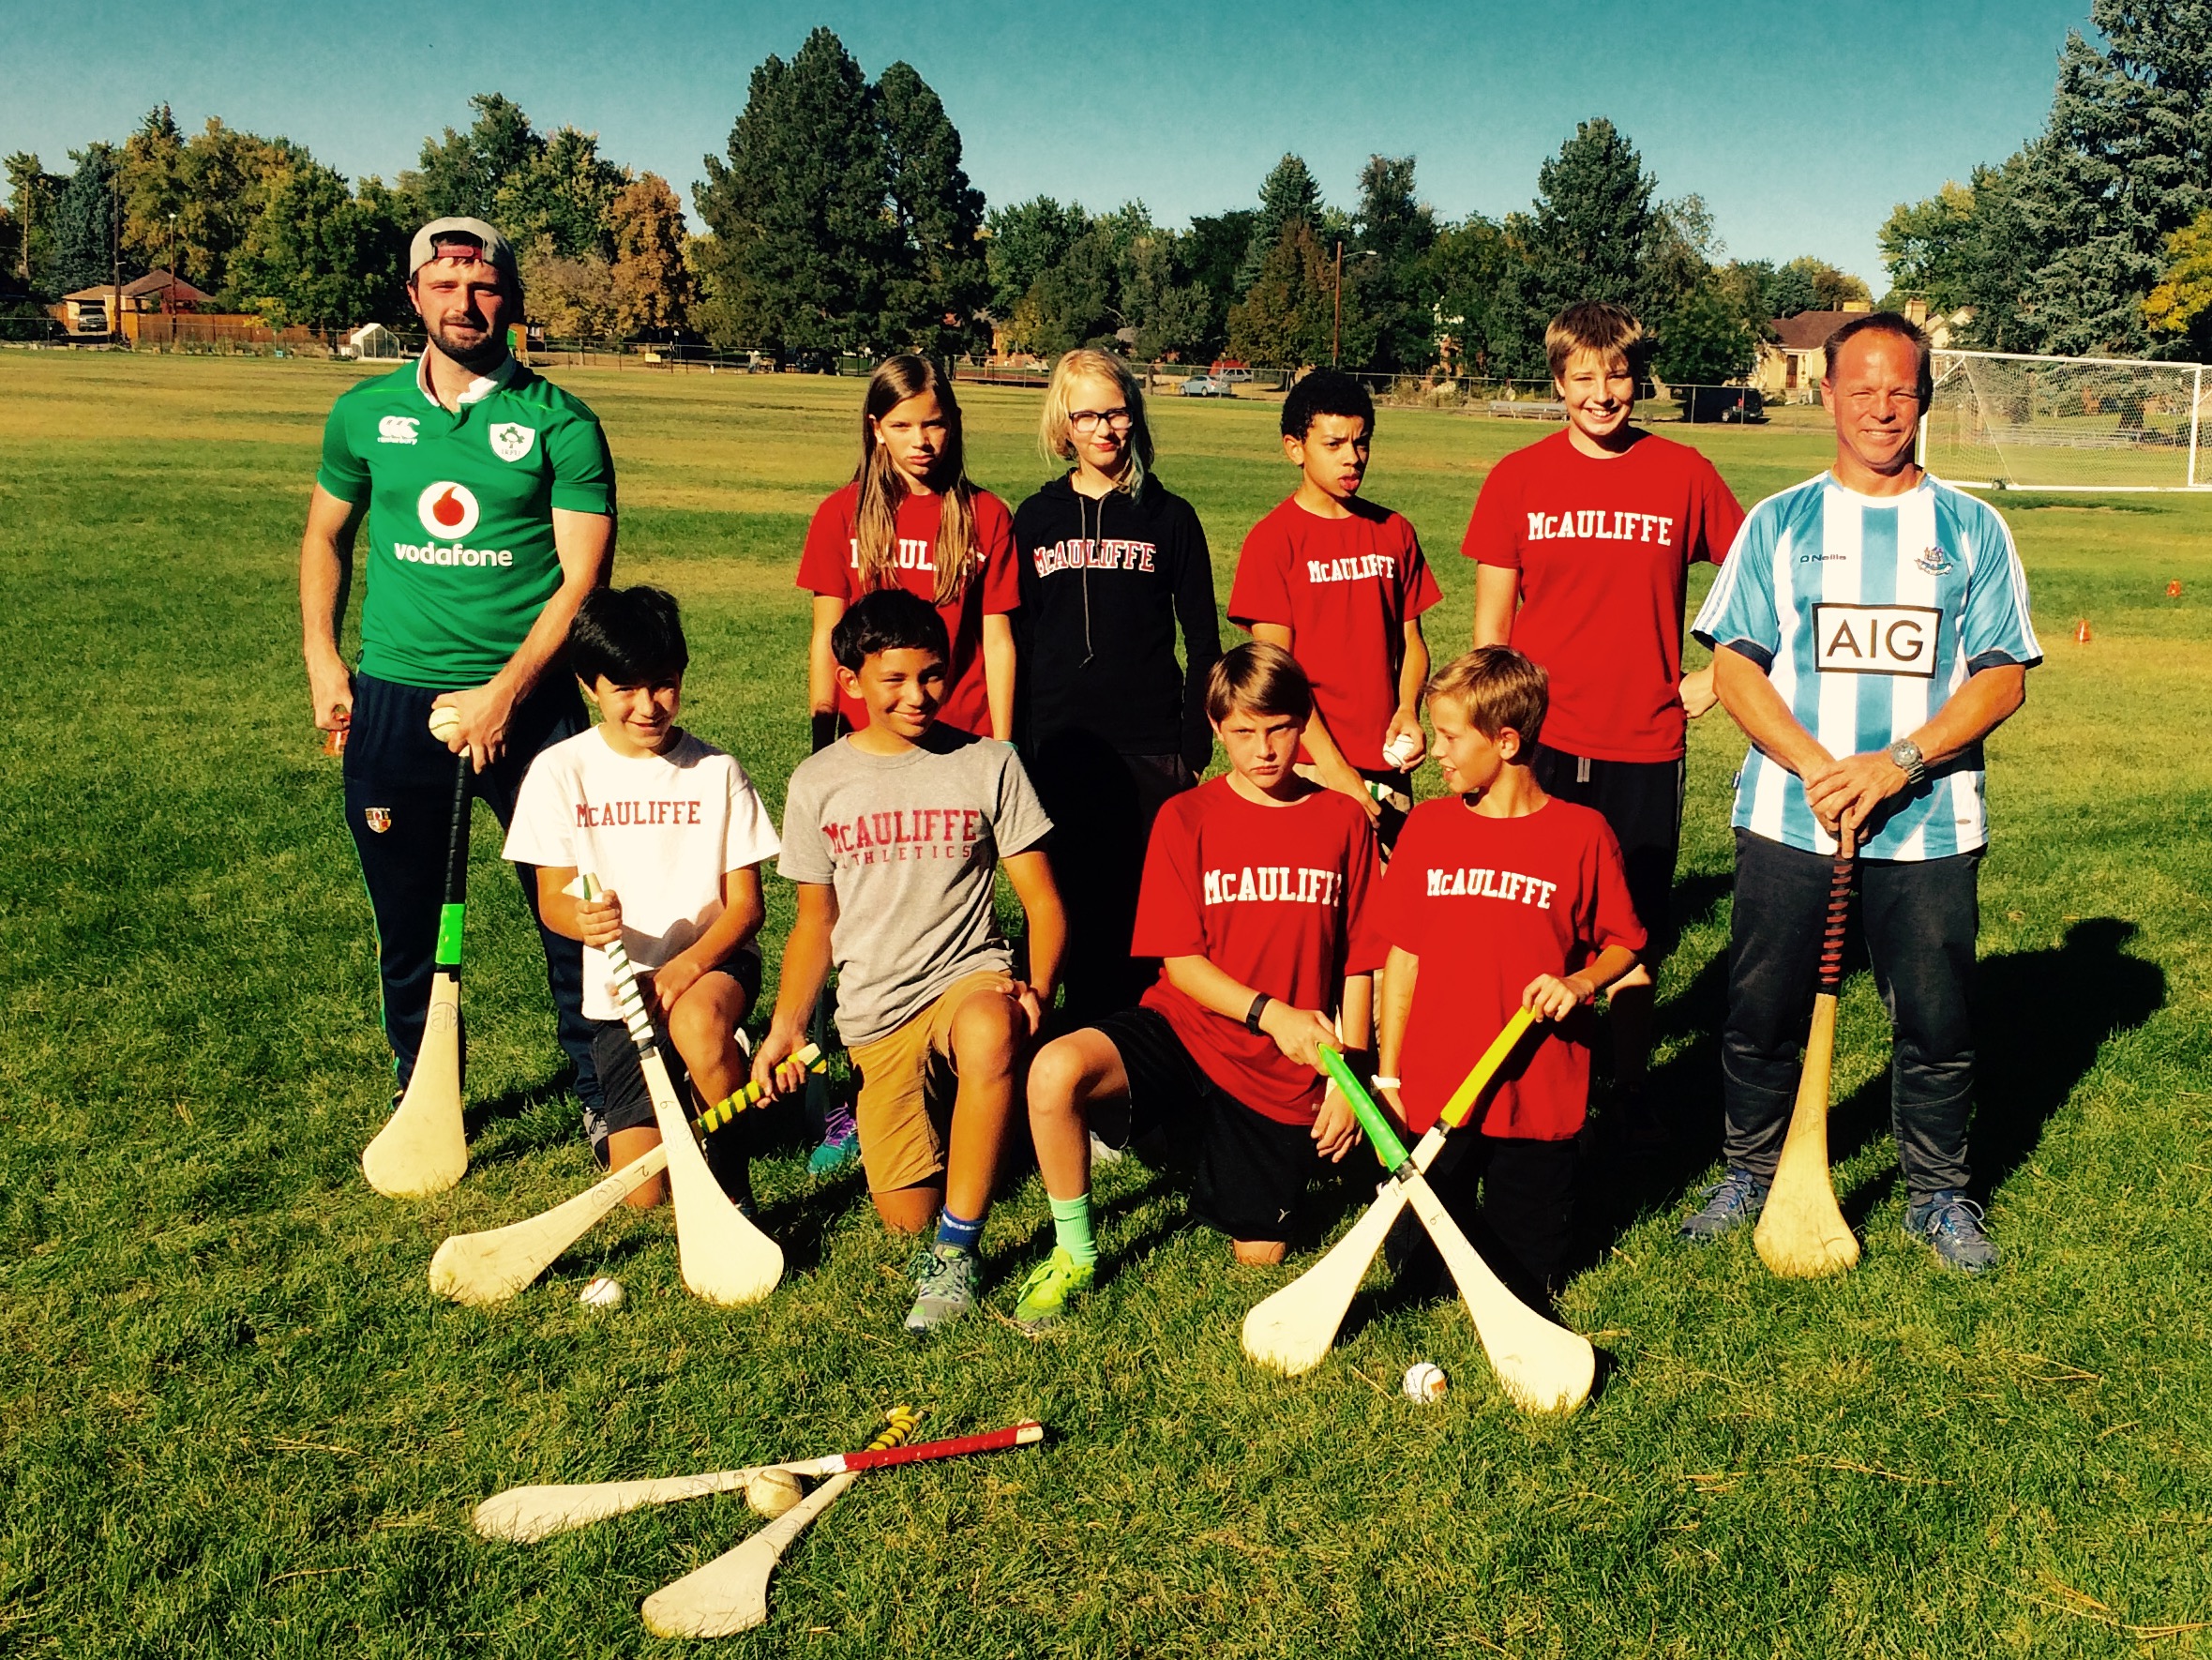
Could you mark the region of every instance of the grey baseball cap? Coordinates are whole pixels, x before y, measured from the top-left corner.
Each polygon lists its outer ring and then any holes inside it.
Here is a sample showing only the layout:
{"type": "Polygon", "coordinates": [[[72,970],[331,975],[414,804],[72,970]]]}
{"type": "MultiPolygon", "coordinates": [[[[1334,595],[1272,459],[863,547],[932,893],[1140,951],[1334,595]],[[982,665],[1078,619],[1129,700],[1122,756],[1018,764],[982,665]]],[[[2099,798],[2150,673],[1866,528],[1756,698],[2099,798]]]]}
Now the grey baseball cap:
{"type": "Polygon", "coordinates": [[[499,231],[482,219],[465,217],[445,217],[428,223],[415,234],[410,249],[409,272],[411,279],[421,267],[438,258],[440,243],[476,243],[481,258],[509,280],[519,283],[519,273],[512,248],[499,231]]]}

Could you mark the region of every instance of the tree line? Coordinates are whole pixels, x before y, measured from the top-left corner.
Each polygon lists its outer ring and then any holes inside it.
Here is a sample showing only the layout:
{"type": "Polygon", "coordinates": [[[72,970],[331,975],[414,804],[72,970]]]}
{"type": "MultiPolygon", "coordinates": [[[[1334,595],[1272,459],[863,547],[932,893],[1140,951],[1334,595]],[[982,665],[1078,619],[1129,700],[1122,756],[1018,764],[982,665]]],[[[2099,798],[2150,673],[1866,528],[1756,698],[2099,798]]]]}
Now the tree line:
{"type": "Polygon", "coordinates": [[[1971,311],[1963,330],[1971,342],[1994,350],[2082,355],[2206,357],[2212,349],[2212,10],[2198,0],[2093,0],[2090,21],[2104,41],[2101,48],[2071,31],[2061,52],[2052,103],[2042,131],[2002,162],[1976,167],[1967,183],[1949,182],[1929,200],[1898,205],[1879,232],[1883,253],[1896,288],[1924,295],[1938,312],[1971,311]]]}

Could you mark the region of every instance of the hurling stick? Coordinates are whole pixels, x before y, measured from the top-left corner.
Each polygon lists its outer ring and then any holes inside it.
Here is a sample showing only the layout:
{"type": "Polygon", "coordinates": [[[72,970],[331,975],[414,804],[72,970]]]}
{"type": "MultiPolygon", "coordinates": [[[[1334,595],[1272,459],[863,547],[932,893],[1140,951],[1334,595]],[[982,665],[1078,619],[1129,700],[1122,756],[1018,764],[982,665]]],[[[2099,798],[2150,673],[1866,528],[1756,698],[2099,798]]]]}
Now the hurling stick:
{"type": "Polygon", "coordinates": [[[1852,847],[1846,831],[1834,864],[1812,1019],[1799,1083],[1779,1163],[1753,1238],[1761,1260],[1778,1277],[1818,1278],[1844,1272],[1857,1262],[1861,1248],[1839,1209],[1831,1177],[1827,1128],[1842,960],[1852,879],[1852,847]]]}
{"type": "Polygon", "coordinates": [[[362,1153],[361,1167],[371,1187],[386,1197],[417,1199],[455,1186],[465,1171],[468,1158],[462,1110],[459,980],[470,826],[472,761],[464,750],[457,762],[444,895],[436,935],[434,973],[428,1015],[408,1088],[384,1127],[362,1153]]]}
{"type": "Polygon", "coordinates": [[[1587,1339],[1545,1318],[1514,1297],[1476,1252],[1413,1163],[1387,1120],[1335,1049],[1324,1044],[1317,1049],[1324,1068],[1338,1086],[1426,1229],[1455,1281],[1501,1387],[1516,1404],[1530,1411],[1571,1411],[1587,1399],[1595,1380],[1595,1351],[1587,1339]]]}
{"type": "MultiPolygon", "coordinates": [[[[1242,1325],[1241,1345],[1249,1358],[1295,1377],[1318,1365],[1332,1348],[1350,1303],[1408,1200],[1405,1184],[1388,1181],[1357,1224],[1317,1263],[1297,1279],[1254,1306],[1242,1325]]],[[[1425,1173],[1452,1130],[1463,1124],[1492,1078],[1516,1047],[1535,1018],[1531,1009],[1519,1008],[1456,1090],[1411,1155],[1414,1169],[1425,1173]]]]}
{"type": "Polygon", "coordinates": [[[641,1608],[647,1628],[658,1636],[711,1637],[754,1629],[766,1622],[768,1580],[785,1550],[865,1469],[911,1461],[931,1445],[945,1447],[939,1456],[1031,1444],[1043,1438],[1042,1425],[1029,1423],[956,1441],[843,1456],[843,1468],[795,1507],[731,1550],[649,1596],[641,1608]]]}
{"type": "MultiPolygon", "coordinates": [[[[429,1285],[435,1293],[464,1304],[482,1305],[506,1300],[529,1285],[570,1245],[631,1193],[667,1168],[666,1147],[656,1147],[570,1200],[545,1212],[506,1227],[446,1238],[429,1261],[429,1285]]],[[[750,1082],[696,1121],[710,1129],[759,1101],[760,1090],[750,1082]]],[[[818,1070],[823,1064],[811,1043],[791,1057],[799,1064],[818,1070]]]]}
{"type": "MultiPolygon", "coordinates": [[[[615,982],[617,1004],[639,1055],[661,1136],[674,1206],[681,1273],[686,1287],[705,1301],[730,1306],[764,1298],[779,1281],[784,1264],[782,1248],[759,1230],[728,1197],[705,1162],[688,1115],[678,1098],[659,1051],[657,1037],[638,985],[634,966],[618,938],[603,949],[615,982]]],[[[600,889],[594,877],[587,873],[581,876],[585,898],[595,898],[600,889]]]]}

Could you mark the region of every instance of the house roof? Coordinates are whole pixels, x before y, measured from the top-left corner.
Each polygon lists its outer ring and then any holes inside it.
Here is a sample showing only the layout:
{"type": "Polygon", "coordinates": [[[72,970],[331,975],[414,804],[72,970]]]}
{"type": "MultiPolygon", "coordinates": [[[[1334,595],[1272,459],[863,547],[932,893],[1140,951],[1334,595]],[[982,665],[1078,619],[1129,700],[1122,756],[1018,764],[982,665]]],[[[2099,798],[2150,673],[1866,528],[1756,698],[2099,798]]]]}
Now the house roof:
{"type": "MultiPolygon", "coordinates": [[[[166,298],[173,294],[179,304],[199,305],[213,297],[186,280],[163,270],[155,270],[122,285],[122,294],[127,297],[140,297],[152,294],[166,298]]],[[[100,284],[63,295],[65,300],[89,302],[109,298],[113,291],[110,284],[100,284]]]]}
{"type": "Polygon", "coordinates": [[[1798,352],[1817,350],[1823,347],[1828,337],[1852,317],[1866,314],[1861,311],[1828,310],[1809,310],[1786,318],[1775,319],[1773,325],[1780,345],[1784,351],[1798,352]]]}

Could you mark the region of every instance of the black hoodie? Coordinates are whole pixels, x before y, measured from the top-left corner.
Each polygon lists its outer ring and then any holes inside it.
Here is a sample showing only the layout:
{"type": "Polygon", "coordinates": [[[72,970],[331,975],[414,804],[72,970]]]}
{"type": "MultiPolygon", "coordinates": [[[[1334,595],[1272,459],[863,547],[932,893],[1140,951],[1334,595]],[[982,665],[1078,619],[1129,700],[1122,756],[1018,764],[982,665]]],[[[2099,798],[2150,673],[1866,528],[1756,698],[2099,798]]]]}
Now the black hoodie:
{"type": "Polygon", "coordinates": [[[1098,500],[1079,496],[1066,475],[1041,487],[1014,515],[1021,598],[1021,726],[1032,744],[1070,732],[1092,732],[1122,755],[1181,755],[1201,773],[1211,755],[1211,736],[1203,703],[1208,675],[1221,654],[1212,572],[1204,532],[1191,505],[1149,477],[1137,500],[1118,490],[1098,500]],[[1179,669],[1174,646],[1180,621],[1188,672],[1179,669]]]}

